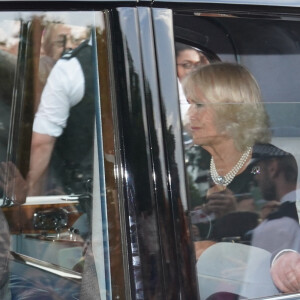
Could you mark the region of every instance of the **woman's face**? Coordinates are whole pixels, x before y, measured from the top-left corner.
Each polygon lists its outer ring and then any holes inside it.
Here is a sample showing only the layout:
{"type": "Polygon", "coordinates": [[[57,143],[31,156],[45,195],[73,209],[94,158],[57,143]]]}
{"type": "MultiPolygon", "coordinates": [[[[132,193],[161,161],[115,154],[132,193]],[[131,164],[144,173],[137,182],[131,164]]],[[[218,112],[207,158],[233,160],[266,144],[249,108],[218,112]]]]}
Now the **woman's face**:
{"type": "Polygon", "coordinates": [[[225,138],[225,134],[218,131],[216,124],[216,113],[213,107],[214,105],[210,103],[205,99],[200,91],[199,91],[197,95],[197,99],[189,99],[190,105],[188,112],[189,119],[190,123],[190,128],[193,138],[194,143],[198,145],[204,146],[211,146],[217,143],[221,142],[221,140],[225,138]]]}
{"type": "Polygon", "coordinates": [[[176,59],[177,67],[177,75],[179,79],[180,80],[181,80],[190,72],[196,67],[200,64],[200,57],[199,53],[195,50],[189,49],[180,51],[176,59]]]}

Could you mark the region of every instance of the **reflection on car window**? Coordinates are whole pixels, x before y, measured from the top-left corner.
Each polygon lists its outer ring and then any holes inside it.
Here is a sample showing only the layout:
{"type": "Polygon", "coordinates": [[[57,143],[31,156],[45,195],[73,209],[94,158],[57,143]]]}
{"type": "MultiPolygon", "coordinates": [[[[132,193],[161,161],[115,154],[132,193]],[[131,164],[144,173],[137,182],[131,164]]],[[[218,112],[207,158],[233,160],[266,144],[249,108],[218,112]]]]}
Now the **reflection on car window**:
{"type": "Polygon", "coordinates": [[[91,179],[92,173],[92,154],[94,115],[93,87],[88,85],[92,85],[93,81],[86,78],[89,77],[88,66],[91,66],[91,46],[87,40],[73,51],[69,52],[57,63],[53,69],[46,85],[34,119],[33,130],[31,162],[31,168],[29,172],[31,176],[29,195],[36,195],[41,193],[40,189],[37,185],[44,184],[49,186],[43,187],[51,194],[81,194],[85,189],[84,184],[91,179]],[[42,161],[37,167],[35,163],[40,155],[39,150],[44,154],[45,166],[42,161]],[[41,177],[48,170],[47,178],[42,178],[47,182],[41,183],[41,177]],[[74,90],[70,91],[70,84],[72,84],[74,90]],[[44,148],[45,144],[50,146],[44,148]]]}
{"type": "Polygon", "coordinates": [[[82,69],[88,75],[87,66],[91,67],[91,47],[88,43],[89,31],[88,27],[78,26],[62,23],[52,23],[48,22],[43,30],[41,54],[39,66],[39,91],[34,104],[36,113],[34,120],[33,130],[31,168],[29,175],[29,195],[56,194],[79,194],[86,191],[88,183],[92,178],[92,164],[93,124],[94,115],[93,106],[93,87],[89,85],[92,80],[87,80],[87,75],[83,76],[82,69]],[[44,156],[42,160],[47,162],[36,165],[38,152],[41,148],[44,156]],[[57,67],[51,69],[60,58],[57,67]],[[70,92],[70,85],[75,89],[70,92]],[[71,50],[77,48],[76,52],[71,50]],[[48,79],[51,70],[53,71],[48,79]],[[49,147],[44,146],[50,143],[49,147]],[[75,77],[74,72],[78,73],[75,77]]]}
{"type": "Polygon", "coordinates": [[[15,74],[15,70],[17,61],[18,46],[19,42],[20,22],[4,18],[1,18],[0,23],[0,75],[1,73],[0,104],[1,107],[0,112],[0,160],[1,162],[6,160],[7,152],[9,131],[10,121],[10,113],[12,105],[13,90],[15,74]]]}
{"type": "MultiPolygon", "coordinates": [[[[43,21],[45,22],[41,22],[42,36],[40,53],[39,70],[39,84],[38,93],[41,94],[43,89],[45,85],[50,72],[54,65],[57,61],[62,56],[64,52],[77,47],[85,40],[89,38],[89,29],[83,26],[79,26],[67,24],[60,22],[43,21]]],[[[40,100],[39,94],[35,105],[35,111],[36,111],[40,100]]]]}
{"type": "MultiPolygon", "coordinates": [[[[53,65],[42,92],[40,101],[37,106],[33,124],[30,164],[27,181],[28,185],[28,196],[55,195],[77,195],[78,202],[68,214],[74,214],[74,222],[70,228],[68,215],[63,214],[56,227],[51,222],[51,213],[40,216],[36,216],[34,222],[36,229],[43,230],[56,230],[57,239],[66,239],[76,243],[77,247],[70,248],[73,252],[73,261],[67,266],[67,260],[63,258],[58,264],[83,273],[83,266],[80,262],[80,257],[87,251],[91,236],[91,223],[93,167],[94,121],[95,123],[94,103],[95,99],[92,75],[92,44],[87,35],[89,29],[76,27],[78,35],[82,42],[80,44],[71,33],[76,28],[65,24],[52,24],[45,30],[50,30],[50,33],[45,32],[43,47],[45,54],[41,57],[41,61],[45,58],[52,60],[53,65]],[[44,220],[49,219],[50,224],[44,220]]],[[[64,249],[67,255],[68,250],[64,249]]]]}
{"type": "MultiPolygon", "coordinates": [[[[300,49],[292,43],[292,22],[280,23],[269,21],[240,19],[222,18],[212,15],[211,19],[196,17],[181,16],[175,17],[175,25],[188,27],[190,31],[197,29],[195,36],[190,35],[191,45],[197,43],[198,28],[206,39],[199,40],[198,44],[215,52],[224,62],[201,66],[189,73],[183,82],[185,97],[191,102],[186,110],[186,117],[183,121],[184,134],[191,143],[186,143],[186,168],[187,172],[190,208],[190,220],[197,262],[196,267],[201,299],[220,299],[226,297],[236,300],[240,297],[253,298],[275,295],[281,292],[298,292],[290,286],[296,283],[286,275],[289,269],[300,257],[300,231],[297,207],[299,151],[298,133],[300,126],[298,120],[294,115],[300,107],[296,96],[299,92],[292,74],[299,71],[293,67],[290,60],[292,53],[294,62],[299,59],[300,49]],[[282,78],[280,86],[282,96],[280,100],[271,90],[271,86],[277,89],[278,78],[282,78]],[[289,39],[289,43],[279,49],[273,47],[280,38],[284,40],[289,39]],[[268,38],[268,45],[262,42],[263,38],[268,38]],[[254,40],[249,39],[249,35],[258,37],[254,40]],[[269,72],[266,65],[274,71],[269,72]],[[280,34],[274,35],[273,29],[280,34]],[[193,18],[193,22],[188,22],[189,18],[193,18]],[[237,65],[237,51],[239,55],[237,65]]],[[[293,278],[299,278],[299,273],[294,271],[293,278]]],[[[294,39],[298,38],[300,32],[294,33],[294,39]]]]}
{"type": "MultiPolygon", "coordinates": [[[[5,187],[3,184],[3,180],[6,172],[6,167],[1,163],[6,161],[7,157],[9,141],[9,133],[11,121],[11,113],[13,93],[15,75],[17,59],[19,40],[20,22],[11,19],[2,13],[0,16],[0,84],[0,158],[1,165],[0,166],[1,177],[0,184],[0,198],[3,198],[5,187]]],[[[9,228],[5,216],[2,211],[0,208],[0,226],[1,230],[0,247],[0,299],[9,300],[11,299],[9,271],[9,261],[10,241],[9,228]]]]}
{"type": "MultiPolygon", "coordinates": [[[[99,182],[93,183],[94,165],[99,166],[95,126],[95,101],[100,99],[95,95],[94,65],[92,61],[93,43],[91,37],[91,28],[95,27],[91,12],[72,13],[60,12],[54,15],[46,13],[24,14],[21,25],[19,21],[11,21],[12,26],[20,25],[18,30],[12,30],[13,36],[2,41],[0,51],[2,76],[6,75],[5,86],[1,91],[1,113],[5,114],[1,119],[0,130],[1,182],[14,187],[13,194],[6,194],[16,206],[4,207],[3,211],[9,225],[12,255],[11,276],[6,275],[3,286],[8,288],[0,298],[6,300],[26,297],[43,299],[47,297],[61,297],[65,299],[86,299],[92,292],[93,297],[100,298],[99,286],[100,282],[105,291],[107,278],[104,269],[109,262],[98,255],[96,261],[92,245],[93,241],[99,244],[98,253],[106,253],[98,239],[103,240],[102,233],[108,227],[103,223],[103,229],[98,229],[101,219],[101,207],[97,204],[98,210],[93,212],[94,201],[100,202],[99,182]],[[31,124],[26,124],[32,134],[29,169],[27,174],[21,173],[10,152],[14,151],[18,154],[30,149],[22,149],[18,143],[10,145],[10,141],[24,138],[8,131],[10,126],[20,127],[17,114],[11,123],[9,117],[12,111],[13,88],[18,90],[20,105],[29,105],[30,109],[20,112],[21,118],[31,113],[31,124]],[[26,82],[33,81],[28,85],[17,85],[14,74],[15,69],[20,70],[22,66],[26,82]],[[22,39],[22,46],[18,53],[18,44],[11,43],[22,39]],[[93,283],[93,291],[87,291],[87,285],[93,283]],[[93,218],[97,219],[97,231],[92,230],[96,223],[93,218]],[[21,287],[25,285],[29,288],[25,291],[21,287]],[[32,69],[26,67],[34,65],[32,69]],[[15,174],[9,178],[8,174],[15,174]],[[95,200],[92,195],[97,195],[95,200]]],[[[4,218],[0,214],[1,228],[6,229],[6,236],[3,231],[0,246],[3,254],[8,260],[9,242],[9,231],[4,218]]],[[[1,30],[8,32],[6,23],[0,22],[1,30]]],[[[20,14],[12,15],[12,20],[18,20],[20,14]]],[[[0,279],[2,285],[2,273],[0,279]]]]}

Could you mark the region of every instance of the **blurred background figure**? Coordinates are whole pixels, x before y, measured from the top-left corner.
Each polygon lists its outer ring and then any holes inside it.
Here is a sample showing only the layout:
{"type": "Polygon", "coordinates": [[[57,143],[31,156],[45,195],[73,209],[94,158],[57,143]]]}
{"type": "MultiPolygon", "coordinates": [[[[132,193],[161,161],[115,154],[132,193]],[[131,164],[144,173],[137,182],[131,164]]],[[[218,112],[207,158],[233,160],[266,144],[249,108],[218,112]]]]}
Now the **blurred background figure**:
{"type": "Polygon", "coordinates": [[[77,26],[73,26],[61,23],[48,23],[45,28],[43,34],[42,39],[42,43],[41,56],[47,56],[51,58],[56,61],[60,58],[65,51],[76,48],[83,41],[89,37],[89,33],[86,27],[77,26]]]}
{"type": "MultiPolygon", "coordinates": [[[[17,58],[19,38],[20,21],[15,21],[8,20],[0,22],[0,163],[1,161],[0,170],[0,175],[3,176],[4,171],[2,167],[2,162],[6,159],[8,139],[10,121],[11,107],[11,103],[17,58]]],[[[5,217],[2,211],[0,207],[0,232],[1,230],[0,239],[0,299],[5,300],[11,300],[11,294],[9,286],[9,267],[10,245],[10,235],[8,225],[5,217]]],[[[0,198],[3,197],[3,190],[4,186],[2,182],[2,176],[0,179],[0,198]]]]}
{"type": "Polygon", "coordinates": [[[0,23],[0,50],[7,52],[16,56],[18,53],[19,40],[20,26],[20,21],[14,20],[5,20],[1,22],[0,23]]]}
{"type": "Polygon", "coordinates": [[[40,53],[39,70],[39,84],[37,100],[35,104],[35,113],[38,107],[43,89],[46,83],[48,77],[54,65],[61,56],[67,51],[74,49],[80,45],[84,40],[88,39],[89,35],[89,31],[86,27],[67,25],[68,24],[48,22],[45,26],[43,32],[41,49],[40,53]]]}
{"type": "Polygon", "coordinates": [[[176,63],[176,67],[178,82],[178,90],[180,107],[181,119],[184,128],[183,135],[184,143],[188,149],[192,145],[192,141],[190,133],[188,131],[188,126],[189,120],[187,116],[187,112],[189,107],[189,104],[184,93],[181,83],[185,76],[189,74],[192,71],[199,66],[209,64],[209,61],[203,53],[198,49],[186,44],[177,42],[175,44],[176,63]]]}
{"type": "MultiPolygon", "coordinates": [[[[175,43],[176,63],[177,69],[178,85],[178,89],[180,105],[181,117],[184,127],[186,127],[188,122],[188,118],[186,116],[189,105],[184,93],[181,83],[185,76],[189,74],[192,71],[199,66],[209,64],[209,61],[203,53],[198,49],[182,43],[175,43]]],[[[188,140],[190,140],[186,134],[188,140]]]]}

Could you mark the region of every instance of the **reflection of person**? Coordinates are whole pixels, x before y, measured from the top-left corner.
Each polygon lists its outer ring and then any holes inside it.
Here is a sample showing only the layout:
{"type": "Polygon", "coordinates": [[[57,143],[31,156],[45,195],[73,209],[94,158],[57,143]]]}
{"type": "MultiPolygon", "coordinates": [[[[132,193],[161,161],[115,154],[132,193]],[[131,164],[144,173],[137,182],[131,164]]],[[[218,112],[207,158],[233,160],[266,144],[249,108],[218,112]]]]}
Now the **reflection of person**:
{"type": "Polygon", "coordinates": [[[1,209],[0,210],[0,224],[1,228],[0,241],[0,291],[0,299],[7,300],[11,299],[11,296],[10,291],[8,286],[9,284],[9,266],[10,244],[10,236],[9,229],[7,224],[6,219],[1,209]]]}
{"type": "MultiPolygon", "coordinates": [[[[264,222],[259,225],[259,207],[262,199],[257,194],[265,196],[266,192],[275,189],[276,193],[263,198],[268,201],[282,201],[283,195],[287,193],[293,197],[297,175],[297,166],[293,156],[268,143],[270,137],[268,125],[268,119],[261,103],[260,90],[253,76],[242,66],[228,63],[216,63],[199,68],[187,75],[184,81],[185,93],[191,105],[188,112],[193,140],[195,144],[200,146],[210,154],[210,174],[211,186],[208,190],[206,204],[202,207],[202,211],[209,215],[209,231],[202,235],[203,239],[217,241],[240,241],[244,243],[253,243],[257,246],[267,250],[274,254],[287,247],[293,249],[297,246],[292,241],[295,235],[299,235],[299,225],[294,221],[298,219],[294,199],[287,204],[281,204],[278,210],[269,214],[264,222]],[[283,236],[271,229],[278,221],[283,219],[295,225],[295,234],[283,236]],[[294,168],[293,177],[290,172],[287,180],[283,180],[285,168],[289,169],[294,168]],[[264,167],[267,163],[272,173],[266,174],[264,167]],[[266,224],[271,227],[269,231],[262,227],[266,224]],[[268,187],[271,183],[269,178],[273,178],[273,185],[268,187]],[[268,239],[261,239],[265,235],[268,239]],[[275,164],[277,168],[274,174],[275,164]]],[[[200,254],[203,252],[196,245],[196,252],[200,254]]],[[[200,227],[200,235],[205,227],[200,227]]],[[[277,288],[281,286],[275,281],[277,288]]]]}
{"type": "Polygon", "coordinates": [[[0,51],[0,161],[4,161],[6,159],[9,131],[10,121],[10,117],[11,105],[13,93],[15,72],[17,60],[16,56],[1,50],[0,51]]]}
{"type": "MultiPolygon", "coordinates": [[[[66,24],[60,23],[48,23],[45,27],[42,38],[41,57],[39,63],[39,95],[36,99],[40,100],[40,96],[45,85],[50,72],[57,60],[61,58],[62,54],[67,50],[73,49],[79,46],[79,44],[88,38],[88,33],[86,28],[77,26],[71,26],[66,24]]],[[[35,112],[38,106],[39,102],[38,100],[35,107],[35,112]]]]}
{"type": "Polygon", "coordinates": [[[20,28],[21,22],[17,20],[7,20],[2,23],[0,23],[0,50],[12,54],[13,56],[17,56],[18,52],[19,41],[20,37],[19,36],[20,32],[20,28]],[[3,23],[7,23],[4,25],[3,27],[3,23]]]}
{"type": "Polygon", "coordinates": [[[55,62],[56,61],[61,58],[62,54],[67,50],[73,49],[79,46],[80,43],[88,38],[88,33],[86,27],[73,26],[61,23],[49,23],[45,28],[43,35],[42,46],[42,56],[45,55],[52,58],[55,62]]]}
{"type": "Polygon", "coordinates": [[[92,249],[91,236],[92,205],[91,188],[88,184],[92,178],[94,130],[94,114],[95,96],[92,60],[92,40],[83,42],[78,48],[66,53],[55,65],[50,74],[43,92],[40,104],[34,120],[31,148],[30,167],[27,180],[28,184],[28,195],[42,195],[42,178],[49,167],[54,173],[54,188],[59,189],[58,193],[79,194],[85,194],[80,204],[83,212],[87,215],[87,220],[84,213],[78,223],[80,234],[86,240],[87,246],[84,256],[83,277],[81,287],[80,299],[99,299],[98,281],[92,249]]]}
{"type": "Polygon", "coordinates": [[[76,50],[65,55],[65,57],[59,60],[51,72],[44,90],[40,104],[34,120],[30,164],[30,168],[28,176],[29,195],[41,195],[41,180],[47,169],[55,146],[55,154],[60,157],[55,161],[56,174],[59,174],[60,179],[66,181],[63,183],[65,188],[71,181],[84,180],[91,176],[90,164],[85,167],[90,171],[81,169],[78,165],[88,156],[88,152],[91,151],[93,140],[94,113],[93,82],[90,78],[91,74],[90,70],[92,65],[91,48],[90,43],[86,42],[80,45],[76,50]]]}
{"type": "MultiPolygon", "coordinates": [[[[10,232],[8,224],[5,215],[0,207],[0,300],[11,300],[11,292],[9,286],[9,267],[10,245],[10,232]]],[[[22,180],[21,185],[22,190],[24,186],[23,181],[23,177],[18,174],[14,173],[14,171],[17,171],[12,163],[0,162],[0,188],[4,190],[6,197],[13,199],[25,199],[24,192],[20,192],[21,196],[17,195],[12,196],[10,193],[12,191],[11,186],[19,183],[14,181],[17,178],[22,180]],[[12,175],[14,176],[8,179],[7,172],[12,175]]],[[[16,204],[22,204],[21,202],[16,204]]]]}

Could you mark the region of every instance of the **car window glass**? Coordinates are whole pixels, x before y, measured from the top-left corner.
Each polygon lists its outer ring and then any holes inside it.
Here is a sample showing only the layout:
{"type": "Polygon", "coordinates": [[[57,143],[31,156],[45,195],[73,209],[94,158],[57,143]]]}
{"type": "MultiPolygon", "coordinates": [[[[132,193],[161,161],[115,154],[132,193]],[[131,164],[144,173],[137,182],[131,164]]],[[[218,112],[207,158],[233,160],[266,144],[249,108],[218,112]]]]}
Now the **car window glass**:
{"type": "MultiPolygon", "coordinates": [[[[1,91],[1,98],[0,149],[2,168],[1,181],[5,183],[5,198],[3,210],[3,228],[10,231],[10,249],[13,260],[8,264],[11,275],[6,275],[6,290],[3,295],[10,295],[15,299],[26,297],[41,299],[45,297],[60,297],[64,299],[86,299],[92,296],[100,299],[100,293],[111,295],[108,247],[104,249],[103,244],[108,238],[107,219],[102,219],[102,214],[106,216],[104,166],[99,172],[99,165],[103,164],[102,144],[101,135],[101,123],[96,127],[96,118],[95,107],[99,100],[96,63],[92,61],[97,54],[96,43],[103,31],[101,15],[90,12],[17,12],[8,14],[0,14],[1,46],[1,69],[5,71],[6,82],[1,91]],[[23,284],[29,287],[26,291],[22,288],[23,284]],[[93,284],[93,291],[86,288],[93,284]],[[10,120],[10,113],[14,118],[10,120]]],[[[8,253],[9,243],[7,241],[7,251],[2,253],[8,253]]],[[[110,120],[109,111],[106,119],[110,120]]]]}
{"type": "MultiPolygon", "coordinates": [[[[201,299],[216,299],[230,294],[250,298],[270,296],[278,294],[280,285],[270,277],[270,264],[277,253],[285,249],[292,249],[299,253],[300,247],[298,237],[300,232],[297,199],[299,182],[298,169],[300,155],[299,150],[299,135],[300,124],[297,115],[299,110],[298,63],[300,56],[298,23],[296,19],[250,18],[239,16],[197,13],[191,15],[178,13],[174,15],[175,42],[184,40],[187,45],[215,54],[221,61],[210,60],[206,66],[194,71],[195,76],[187,74],[183,83],[184,96],[191,104],[186,104],[180,99],[184,140],[188,195],[189,197],[191,229],[195,247],[197,274],[201,299]],[[245,67],[257,82],[261,92],[262,105],[253,103],[254,92],[247,103],[245,94],[236,97],[236,90],[242,90],[243,80],[239,85],[233,77],[237,64],[245,67]]],[[[248,81],[247,88],[251,85],[248,81]]]]}
{"type": "MultiPolygon", "coordinates": [[[[0,127],[0,161],[5,161],[7,157],[8,144],[9,134],[10,117],[10,113],[12,106],[13,91],[17,58],[18,49],[19,43],[20,21],[15,20],[8,15],[2,13],[0,16],[0,60],[1,76],[0,103],[1,107],[0,112],[1,116],[0,127]]],[[[2,187],[0,187],[1,193],[0,197],[3,198],[2,191],[2,187]]]]}

